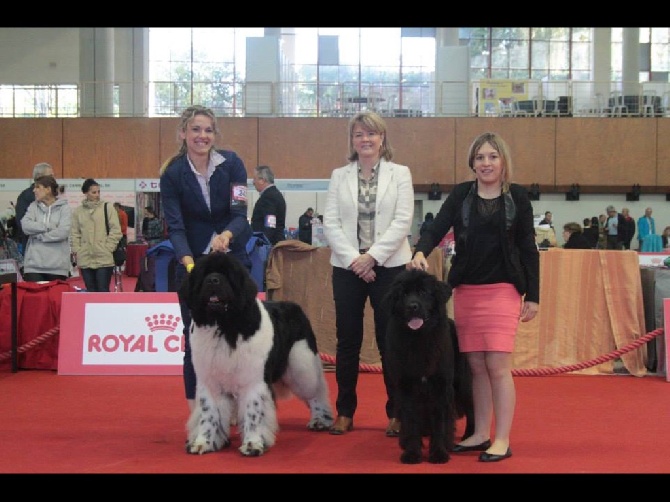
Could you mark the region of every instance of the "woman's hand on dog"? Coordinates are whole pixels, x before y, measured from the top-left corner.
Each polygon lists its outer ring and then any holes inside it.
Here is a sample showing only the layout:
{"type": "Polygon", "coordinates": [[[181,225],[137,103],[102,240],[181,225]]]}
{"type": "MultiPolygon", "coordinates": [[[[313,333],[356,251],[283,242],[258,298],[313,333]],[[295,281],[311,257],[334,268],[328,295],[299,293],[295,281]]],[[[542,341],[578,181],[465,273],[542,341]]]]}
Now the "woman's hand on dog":
{"type": "Polygon", "coordinates": [[[232,240],[232,234],[229,230],[225,230],[220,234],[214,236],[211,242],[211,247],[212,251],[216,251],[229,252],[230,241],[232,240]]]}
{"type": "Polygon", "coordinates": [[[415,254],[413,258],[408,264],[406,268],[417,269],[427,271],[429,267],[428,268],[428,263],[426,258],[423,253],[419,251],[415,254]]]}

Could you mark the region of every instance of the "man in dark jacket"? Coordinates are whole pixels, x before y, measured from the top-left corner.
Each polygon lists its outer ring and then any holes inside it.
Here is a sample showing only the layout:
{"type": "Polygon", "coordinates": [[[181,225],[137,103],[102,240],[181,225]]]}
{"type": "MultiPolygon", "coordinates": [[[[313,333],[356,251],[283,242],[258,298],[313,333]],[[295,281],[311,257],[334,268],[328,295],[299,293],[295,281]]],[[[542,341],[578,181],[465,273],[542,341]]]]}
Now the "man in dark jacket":
{"type": "Polygon", "coordinates": [[[255,168],[255,174],[253,183],[260,196],[256,202],[252,213],[251,224],[253,232],[263,232],[273,245],[284,238],[286,211],[286,203],[284,197],[274,184],[274,174],[269,166],[259,166],[255,168]]]}
{"type": "Polygon", "coordinates": [[[628,207],[623,207],[620,216],[618,234],[622,249],[630,249],[631,242],[636,232],[636,221],[630,216],[628,207]]]}
{"type": "Polygon", "coordinates": [[[299,240],[308,244],[312,245],[312,222],[314,211],[312,207],[308,207],[306,211],[299,217],[298,230],[298,234],[299,240]]]}
{"type": "Polygon", "coordinates": [[[22,254],[25,254],[25,248],[29,238],[23,232],[21,226],[21,220],[25,215],[30,204],[35,201],[34,186],[34,180],[42,176],[49,175],[53,175],[53,167],[49,164],[45,162],[37,163],[33,168],[33,181],[30,186],[22,191],[18,196],[15,208],[16,218],[16,232],[14,238],[19,245],[19,249],[22,254]]]}

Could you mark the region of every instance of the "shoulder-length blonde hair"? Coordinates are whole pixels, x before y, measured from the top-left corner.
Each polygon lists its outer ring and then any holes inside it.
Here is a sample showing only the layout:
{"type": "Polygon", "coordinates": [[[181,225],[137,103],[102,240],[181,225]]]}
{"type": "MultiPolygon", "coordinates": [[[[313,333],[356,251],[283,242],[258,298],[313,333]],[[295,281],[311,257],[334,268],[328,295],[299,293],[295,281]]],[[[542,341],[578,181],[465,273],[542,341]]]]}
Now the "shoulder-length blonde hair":
{"type": "Polygon", "coordinates": [[[468,156],[468,165],[474,172],[474,161],[477,154],[481,147],[486,143],[490,144],[501,156],[503,165],[502,180],[502,193],[508,192],[512,178],[513,168],[511,156],[509,148],[507,144],[497,133],[491,132],[486,132],[476,137],[470,146],[468,156]]]}
{"type": "MultiPolygon", "coordinates": [[[[188,107],[182,112],[177,130],[177,140],[180,141],[180,134],[185,132],[190,122],[198,115],[203,115],[211,119],[215,135],[216,136],[220,135],[215,114],[210,108],[198,105],[194,105],[189,107],[188,107]]],[[[162,174],[166,167],[175,159],[186,154],[187,150],[186,140],[184,138],[181,142],[179,151],[163,163],[160,169],[160,174],[162,174]]],[[[215,148],[214,143],[211,148],[211,150],[215,148]]]]}
{"type": "Polygon", "coordinates": [[[358,154],[354,148],[353,143],[353,129],[358,123],[365,131],[373,131],[383,135],[382,143],[380,149],[380,157],[388,161],[392,160],[393,156],[393,151],[388,138],[386,123],[380,115],[374,112],[369,111],[365,111],[356,114],[350,119],[348,128],[349,136],[348,140],[349,152],[347,160],[351,162],[358,160],[358,154]]]}

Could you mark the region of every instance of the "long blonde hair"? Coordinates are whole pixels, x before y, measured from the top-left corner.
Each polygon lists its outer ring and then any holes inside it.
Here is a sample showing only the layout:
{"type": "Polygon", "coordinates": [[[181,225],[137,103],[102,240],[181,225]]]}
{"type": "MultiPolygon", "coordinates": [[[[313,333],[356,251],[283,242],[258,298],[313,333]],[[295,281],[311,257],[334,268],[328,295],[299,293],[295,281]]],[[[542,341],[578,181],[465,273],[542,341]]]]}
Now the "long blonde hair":
{"type": "Polygon", "coordinates": [[[491,132],[485,132],[475,138],[469,149],[468,158],[468,165],[474,172],[474,160],[480,148],[487,142],[501,155],[503,163],[502,184],[502,193],[509,191],[509,186],[511,182],[513,169],[511,156],[509,148],[507,144],[497,133],[491,132]]]}
{"type": "MultiPolygon", "coordinates": [[[[180,134],[185,132],[190,122],[198,115],[203,115],[211,119],[213,126],[215,135],[219,135],[219,131],[215,114],[210,108],[198,105],[194,105],[187,108],[182,112],[180,122],[177,128],[177,139],[180,140],[180,134]]],[[[160,168],[159,174],[163,173],[169,164],[177,158],[186,154],[187,152],[187,147],[186,140],[183,138],[178,152],[165,161],[160,168]]],[[[211,148],[212,149],[216,148],[213,144],[211,148]]]]}
{"type": "Polygon", "coordinates": [[[386,123],[380,115],[374,112],[369,111],[365,111],[356,114],[350,119],[348,128],[349,134],[348,142],[349,146],[349,152],[347,160],[351,162],[358,160],[358,154],[354,148],[353,143],[353,129],[358,123],[367,131],[373,131],[383,135],[383,139],[380,149],[380,157],[388,161],[392,160],[393,156],[393,150],[388,139],[386,123]]]}

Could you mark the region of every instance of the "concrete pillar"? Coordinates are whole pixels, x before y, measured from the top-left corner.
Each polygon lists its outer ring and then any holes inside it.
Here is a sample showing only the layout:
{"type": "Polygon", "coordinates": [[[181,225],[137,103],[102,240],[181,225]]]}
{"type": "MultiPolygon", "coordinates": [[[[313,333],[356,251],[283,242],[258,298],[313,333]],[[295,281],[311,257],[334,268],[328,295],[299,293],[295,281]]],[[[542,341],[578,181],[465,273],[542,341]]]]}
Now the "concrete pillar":
{"type": "Polygon", "coordinates": [[[80,71],[81,93],[81,117],[100,117],[113,116],[114,64],[114,28],[80,28],[80,71]]]}
{"type": "Polygon", "coordinates": [[[435,97],[435,110],[437,116],[468,116],[470,110],[474,108],[473,98],[470,86],[470,73],[469,46],[459,46],[458,28],[436,28],[435,97]]]}
{"type": "Polygon", "coordinates": [[[606,105],[609,94],[612,77],[611,66],[611,28],[607,27],[593,28],[592,47],[592,71],[594,86],[592,93],[593,96],[600,94],[603,100],[602,105],[606,105]]]}
{"type": "Polygon", "coordinates": [[[631,96],[636,96],[640,94],[639,89],[639,71],[640,67],[639,60],[639,28],[627,28],[623,28],[622,39],[622,90],[624,95],[631,96]]]}

